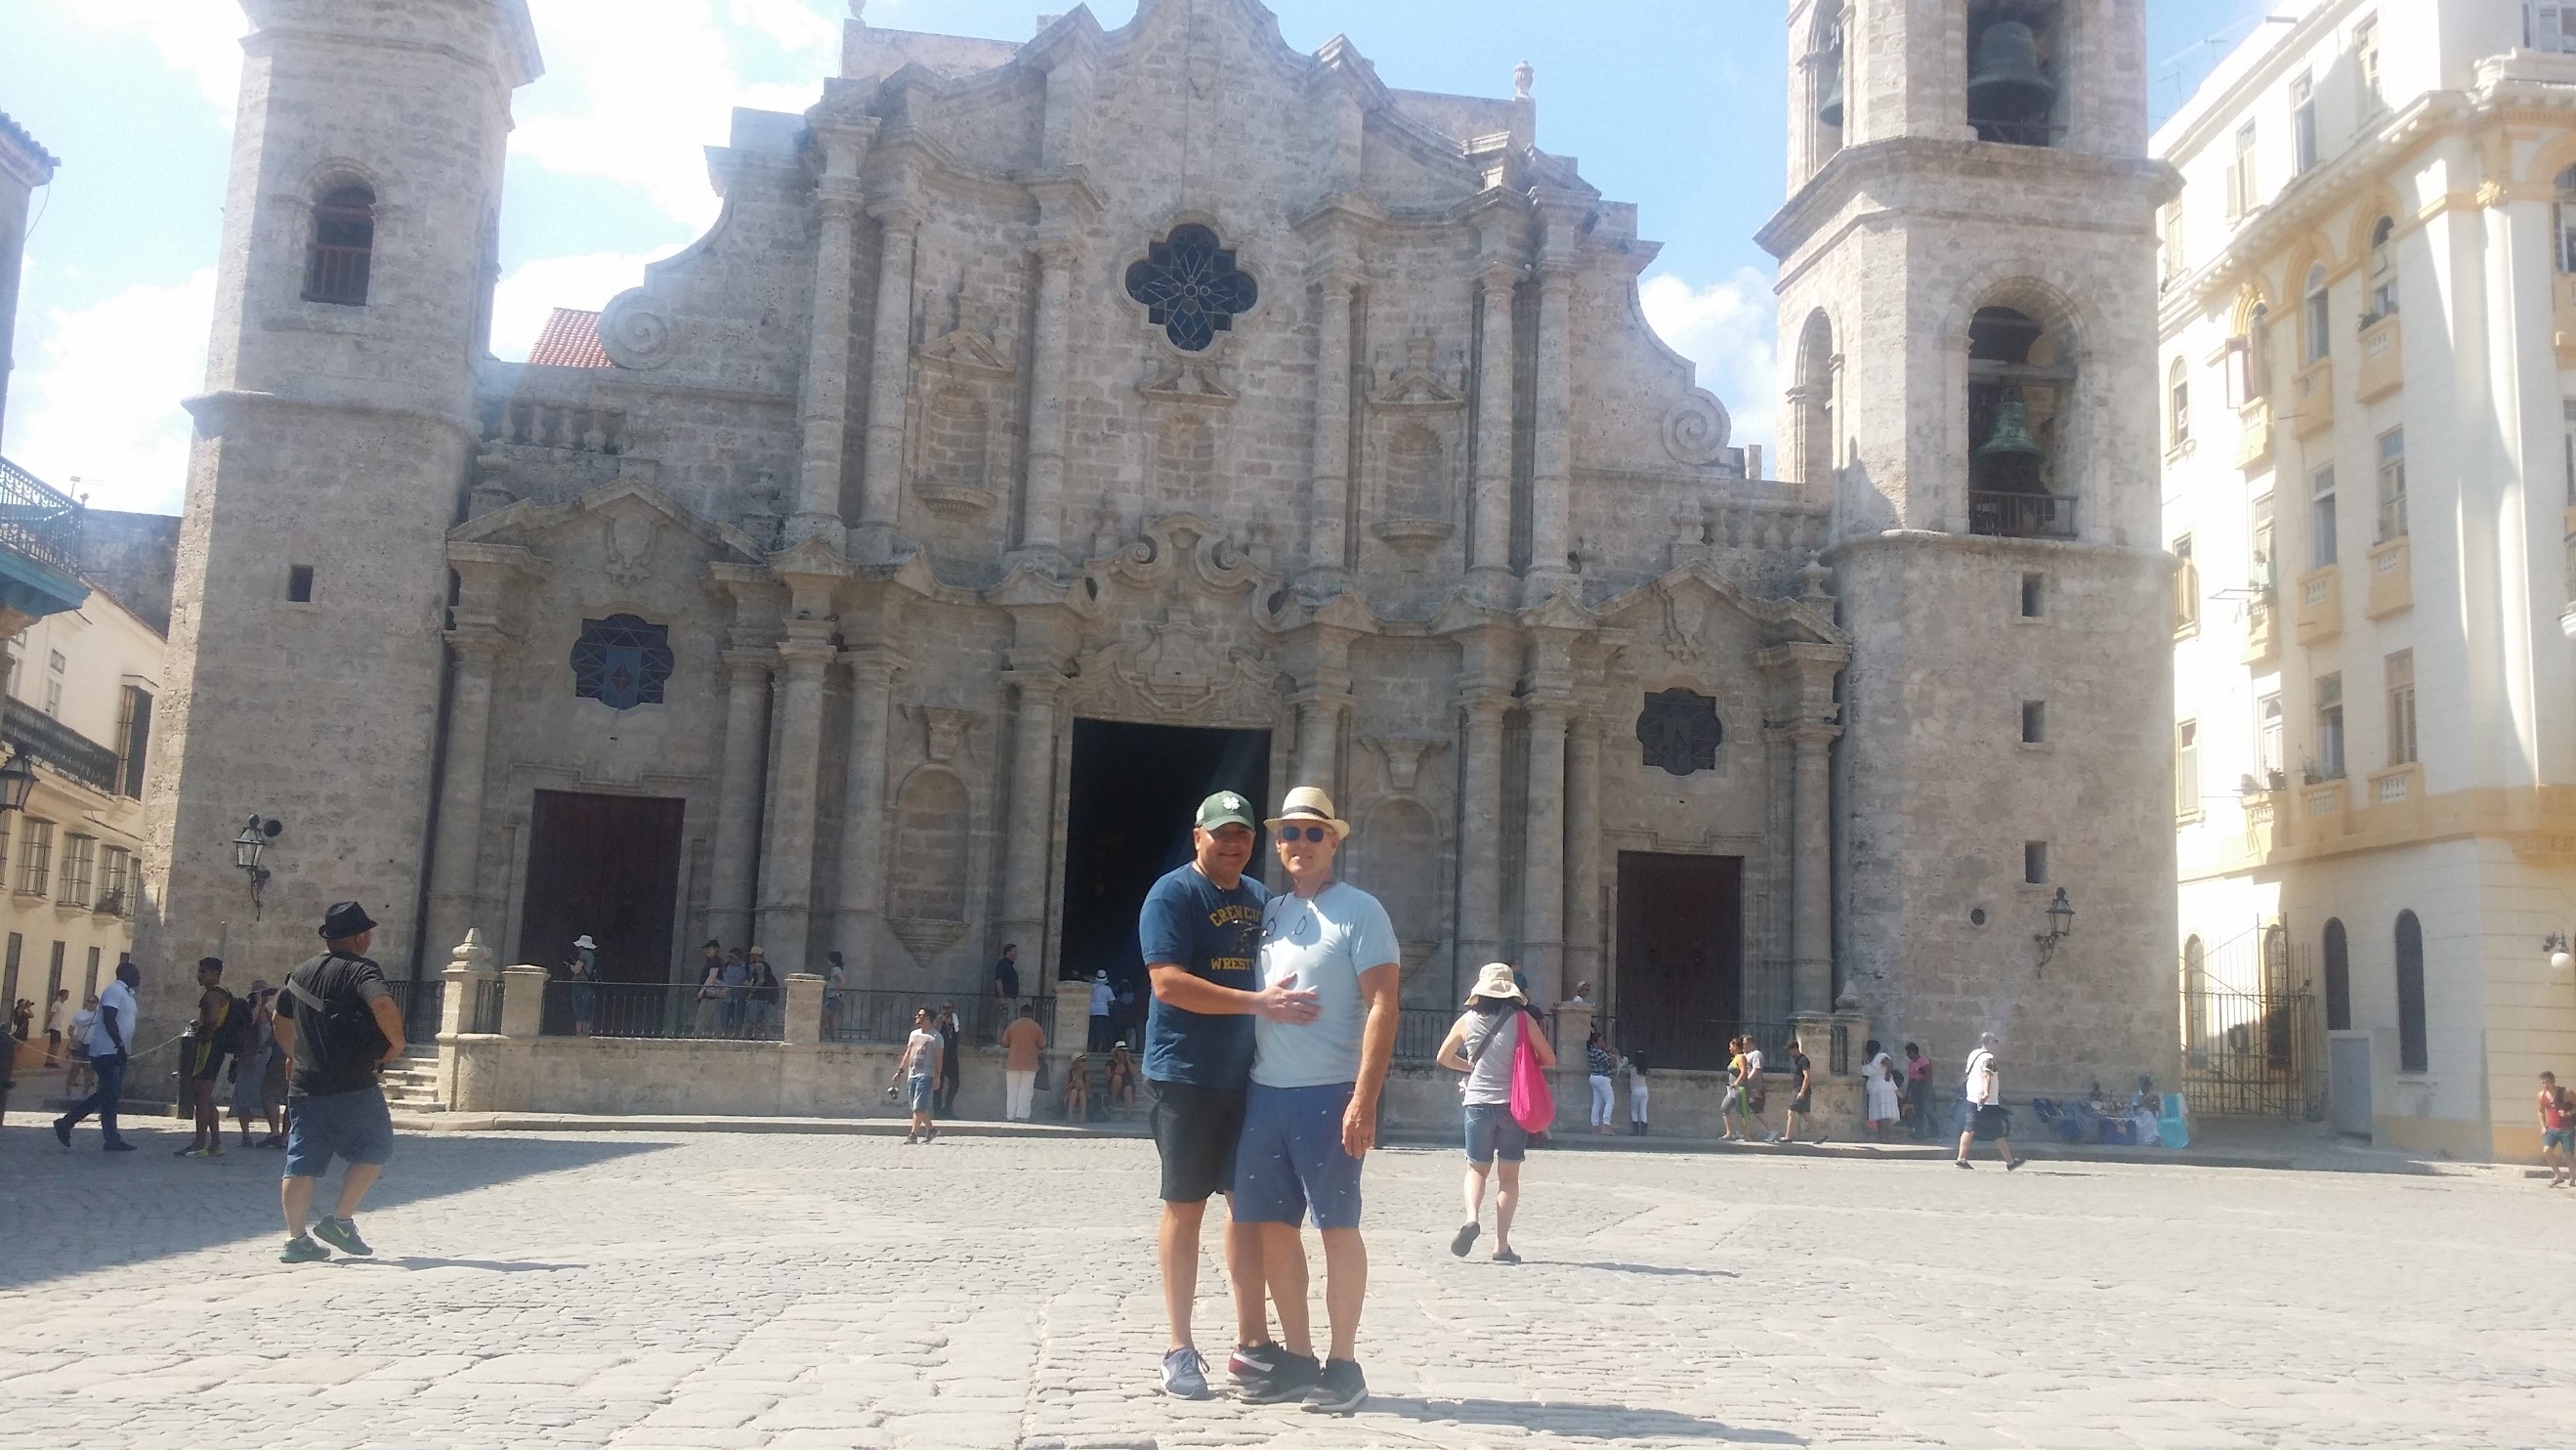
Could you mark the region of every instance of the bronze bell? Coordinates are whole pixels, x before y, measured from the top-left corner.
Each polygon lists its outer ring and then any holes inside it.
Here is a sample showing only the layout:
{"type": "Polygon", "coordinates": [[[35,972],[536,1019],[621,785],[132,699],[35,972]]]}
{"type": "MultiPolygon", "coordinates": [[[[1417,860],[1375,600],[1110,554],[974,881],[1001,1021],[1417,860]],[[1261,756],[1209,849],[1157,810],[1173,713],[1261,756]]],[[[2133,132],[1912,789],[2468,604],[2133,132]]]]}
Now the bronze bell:
{"type": "Polygon", "coordinates": [[[1838,128],[1844,124],[1844,53],[1838,49],[1829,53],[1817,105],[1816,119],[1824,126],[1838,128]]]}
{"type": "Polygon", "coordinates": [[[1996,421],[1988,439],[1976,449],[1974,456],[1979,459],[2026,459],[2035,462],[2046,458],[2046,450],[2029,434],[2027,406],[2019,390],[2007,394],[1997,410],[1996,421]]]}
{"type": "Polygon", "coordinates": [[[1967,85],[1971,121],[2019,122],[2044,116],[2054,105],[2058,86],[2039,65],[2037,39],[2031,27],[2019,21],[2000,21],[1989,25],[1980,36],[1976,66],[1967,85]]]}

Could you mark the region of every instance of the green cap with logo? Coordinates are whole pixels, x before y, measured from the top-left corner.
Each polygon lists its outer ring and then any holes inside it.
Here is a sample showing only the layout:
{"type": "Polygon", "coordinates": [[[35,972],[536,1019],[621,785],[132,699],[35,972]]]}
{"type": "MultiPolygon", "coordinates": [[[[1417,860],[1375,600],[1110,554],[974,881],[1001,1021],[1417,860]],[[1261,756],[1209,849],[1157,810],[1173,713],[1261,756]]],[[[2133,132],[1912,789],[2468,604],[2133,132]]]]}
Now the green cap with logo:
{"type": "Polygon", "coordinates": [[[1251,803],[1237,792],[1220,791],[1205,798],[1198,809],[1196,819],[1197,828],[1212,831],[1224,825],[1239,825],[1258,830],[1251,803]]]}

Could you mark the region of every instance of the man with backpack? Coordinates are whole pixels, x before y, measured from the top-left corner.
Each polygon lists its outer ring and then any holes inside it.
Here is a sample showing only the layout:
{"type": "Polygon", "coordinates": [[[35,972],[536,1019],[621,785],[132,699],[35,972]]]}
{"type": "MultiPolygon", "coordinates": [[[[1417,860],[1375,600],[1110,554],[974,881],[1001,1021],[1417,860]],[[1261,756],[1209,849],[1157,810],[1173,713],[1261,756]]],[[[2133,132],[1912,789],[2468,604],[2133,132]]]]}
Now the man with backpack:
{"type": "Polygon", "coordinates": [[[201,1158],[222,1156],[225,1150],[219,1110],[216,1104],[217,1087],[226,1060],[237,1060],[245,1047],[250,1015],[248,1008],[220,984],[225,965],[219,957],[202,957],[196,967],[201,999],[183,1065],[194,1122],[190,1146],[177,1150],[174,1156],[201,1158]]]}
{"type": "Polygon", "coordinates": [[[2553,1190],[2576,1182],[2576,1094],[2558,1085],[2553,1072],[2540,1073],[2536,1103],[2541,1131],[2541,1158],[2551,1170],[2549,1185],[2553,1190]]]}
{"type": "Polygon", "coordinates": [[[320,931],[327,950],[293,969],[277,1001],[275,1030],[278,1046],[290,1063],[288,1143],[280,1202],[290,1237],[280,1256],[283,1262],[300,1264],[330,1257],[317,1239],[354,1256],[372,1254],[351,1218],[393,1151],[393,1128],[378,1077],[383,1065],[401,1055],[405,1046],[402,1017],[377,964],[365,956],[376,924],[357,901],[342,901],[330,907],[320,931]],[[336,1155],[346,1164],[334,1212],[315,1221],[309,1236],[305,1226],[318,1181],[336,1155]]]}

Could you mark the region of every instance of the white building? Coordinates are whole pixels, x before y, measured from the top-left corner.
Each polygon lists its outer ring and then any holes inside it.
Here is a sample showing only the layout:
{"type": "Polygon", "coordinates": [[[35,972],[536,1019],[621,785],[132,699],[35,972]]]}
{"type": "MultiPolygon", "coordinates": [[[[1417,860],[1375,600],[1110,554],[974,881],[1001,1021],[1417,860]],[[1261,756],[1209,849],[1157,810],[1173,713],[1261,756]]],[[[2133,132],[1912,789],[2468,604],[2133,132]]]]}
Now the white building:
{"type": "Polygon", "coordinates": [[[2176,583],[2175,732],[2185,1068],[2204,1107],[2331,1109],[2337,1124],[2395,1145],[2481,1157],[2532,1152],[2534,1074],[2576,1071],[2576,984],[2551,972],[2543,939],[2576,925],[2576,648],[2563,632],[2576,490],[2576,53],[2576,7],[2503,0],[2312,0],[2281,4],[2154,139],[2186,184],[2164,215],[2162,346],[2167,544],[2186,563],[2176,583]]]}

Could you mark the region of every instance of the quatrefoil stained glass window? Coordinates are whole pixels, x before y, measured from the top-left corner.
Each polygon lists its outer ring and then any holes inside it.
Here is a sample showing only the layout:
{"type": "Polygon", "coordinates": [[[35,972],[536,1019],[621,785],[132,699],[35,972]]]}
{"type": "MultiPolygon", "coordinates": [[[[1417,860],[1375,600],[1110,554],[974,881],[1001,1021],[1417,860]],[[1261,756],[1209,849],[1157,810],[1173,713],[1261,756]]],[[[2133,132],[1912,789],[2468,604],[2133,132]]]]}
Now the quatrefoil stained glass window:
{"type": "Polygon", "coordinates": [[[674,669],[674,657],[667,640],[667,627],[627,614],[615,614],[600,620],[586,620],[570,656],[577,697],[593,698],[618,711],[664,702],[664,685],[674,669]]]}
{"type": "Polygon", "coordinates": [[[1124,284],[1131,297],[1148,308],[1149,322],[1164,329],[1172,344],[1185,351],[1203,351],[1212,345],[1218,332],[1230,331],[1233,317],[1254,307],[1259,288],[1250,276],[1236,269],[1235,250],[1221,246],[1215,233],[1204,225],[1186,224],[1174,228],[1166,240],[1151,244],[1148,257],[1129,266],[1124,284]]]}

